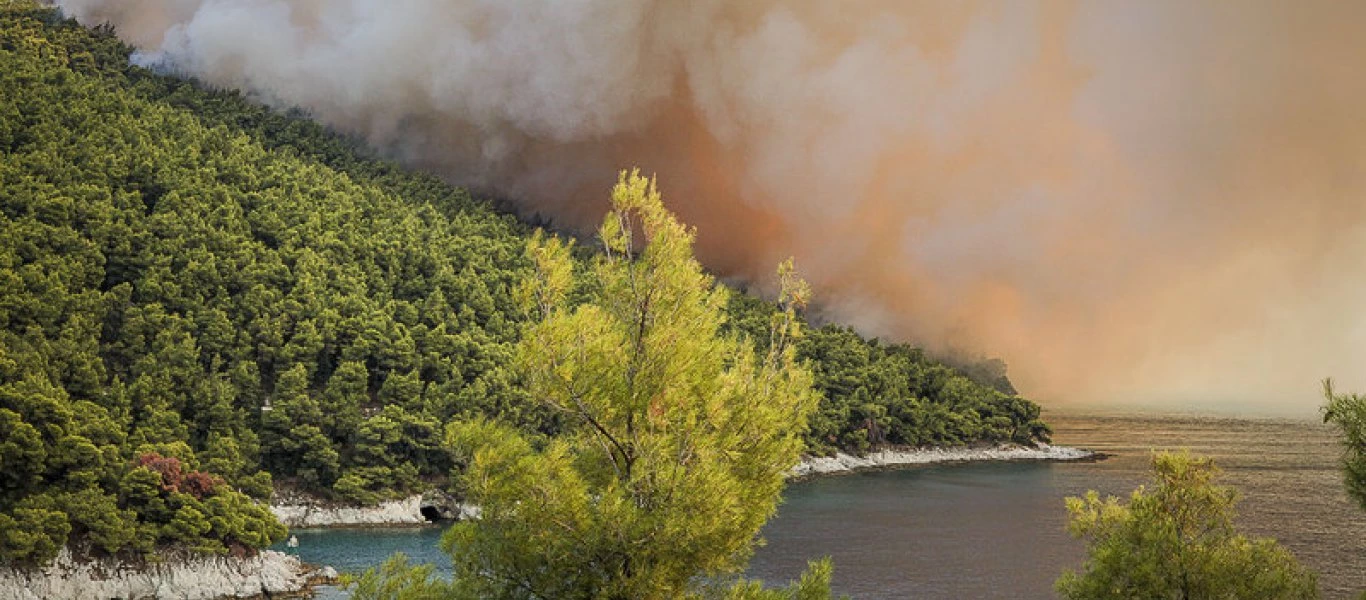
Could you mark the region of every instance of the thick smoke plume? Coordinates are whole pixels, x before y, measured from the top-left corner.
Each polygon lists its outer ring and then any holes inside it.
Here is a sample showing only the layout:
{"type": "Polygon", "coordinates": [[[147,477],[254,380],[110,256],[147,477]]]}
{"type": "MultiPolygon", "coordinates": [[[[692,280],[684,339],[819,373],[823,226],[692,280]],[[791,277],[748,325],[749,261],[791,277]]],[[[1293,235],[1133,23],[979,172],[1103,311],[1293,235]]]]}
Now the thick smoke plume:
{"type": "Polygon", "coordinates": [[[1310,414],[1318,378],[1332,374],[1360,387],[1366,379],[1366,44],[1366,2],[1211,1],[969,2],[714,0],[62,0],[60,6],[87,24],[110,22],[148,61],[253,94],[271,104],[302,107],[330,126],[363,136],[383,151],[464,185],[495,191],[565,227],[595,224],[617,169],[633,165],[658,173],[667,198],[684,219],[698,226],[703,260],[722,275],[762,282],[781,256],[794,255],[832,313],[872,334],[1005,356],[1021,389],[1045,401],[1156,403],[1310,414]]]}

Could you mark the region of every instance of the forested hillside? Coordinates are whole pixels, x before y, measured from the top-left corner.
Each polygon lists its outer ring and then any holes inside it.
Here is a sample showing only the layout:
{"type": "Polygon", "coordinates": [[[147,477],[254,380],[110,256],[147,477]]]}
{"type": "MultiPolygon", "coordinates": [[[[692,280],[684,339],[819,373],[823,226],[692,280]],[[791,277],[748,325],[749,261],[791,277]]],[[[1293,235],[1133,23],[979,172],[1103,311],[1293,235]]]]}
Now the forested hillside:
{"type": "MultiPolygon", "coordinates": [[[[444,424],[472,415],[498,415],[533,435],[555,435],[557,416],[534,407],[508,363],[522,323],[510,293],[529,272],[523,253],[529,228],[460,189],[366,156],[365,151],[299,116],[275,114],[232,93],[210,91],[129,65],[129,50],[107,30],[87,30],[47,9],[21,2],[0,5],[0,440],[0,558],[15,563],[47,561],[70,539],[82,552],[139,555],[169,544],[215,553],[264,546],[285,532],[253,497],[268,498],[273,485],[287,483],[342,500],[367,504],[444,479],[454,464],[439,442],[444,424]]],[[[809,332],[798,353],[810,362],[822,400],[806,440],[811,451],[861,450],[877,444],[957,444],[984,440],[1029,442],[1047,437],[1037,405],[969,378],[910,347],[866,341],[845,327],[829,326],[809,332]]],[[[774,306],[736,293],[729,306],[733,330],[765,332],[774,306]]]]}

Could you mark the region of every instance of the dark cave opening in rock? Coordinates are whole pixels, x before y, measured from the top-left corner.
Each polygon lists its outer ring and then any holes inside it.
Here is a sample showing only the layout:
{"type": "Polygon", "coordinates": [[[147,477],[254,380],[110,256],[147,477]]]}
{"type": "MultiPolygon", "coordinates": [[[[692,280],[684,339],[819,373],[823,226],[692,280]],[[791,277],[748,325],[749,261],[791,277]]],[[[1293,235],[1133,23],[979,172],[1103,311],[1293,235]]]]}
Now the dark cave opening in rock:
{"type": "Polygon", "coordinates": [[[439,510],[433,506],[428,505],[420,507],[420,513],[425,520],[432,523],[435,523],[443,520],[439,510]]]}

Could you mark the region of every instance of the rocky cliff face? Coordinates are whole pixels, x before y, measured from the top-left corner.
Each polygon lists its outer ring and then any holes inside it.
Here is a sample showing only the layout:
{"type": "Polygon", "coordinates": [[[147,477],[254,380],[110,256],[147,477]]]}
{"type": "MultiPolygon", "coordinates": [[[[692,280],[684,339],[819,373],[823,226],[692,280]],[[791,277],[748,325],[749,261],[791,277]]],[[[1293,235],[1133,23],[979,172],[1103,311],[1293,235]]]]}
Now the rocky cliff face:
{"type": "Polygon", "coordinates": [[[347,526],[412,525],[466,519],[477,514],[477,509],[459,502],[450,495],[435,490],[424,494],[411,496],[403,499],[383,502],[373,507],[338,505],[328,503],[316,498],[301,494],[281,495],[271,506],[271,510],[284,525],[291,528],[301,528],[347,526]]]}
{"type": "Polygon", "coordinates": [[[385,502],[373,507],[355,506],[332,506],[319,502],[296,498],[287,503],[273,503],[270,508],[280,522],[290,528],[301,528],[358,525],[388,525],[421,524],[428,522],[421,513],[421,496],[413,496],[405,499],[385,502]]]}
{"type": "Polygon", "coordinates": [[[85,600],[173,598],[188,600],[205,600],[228,597],[250,598],[298,592],[306,587],[308,575],[298,559],[279,552],[263,551],[254,557],[245,559],[215,556],[198,556],[174,559],[150,565],[131,565],[108,559],[79,562],[66,549],[51,565],[43,569],[29,571],[0,567],[0,600],[33,600],[56,599],[85,600]]]}

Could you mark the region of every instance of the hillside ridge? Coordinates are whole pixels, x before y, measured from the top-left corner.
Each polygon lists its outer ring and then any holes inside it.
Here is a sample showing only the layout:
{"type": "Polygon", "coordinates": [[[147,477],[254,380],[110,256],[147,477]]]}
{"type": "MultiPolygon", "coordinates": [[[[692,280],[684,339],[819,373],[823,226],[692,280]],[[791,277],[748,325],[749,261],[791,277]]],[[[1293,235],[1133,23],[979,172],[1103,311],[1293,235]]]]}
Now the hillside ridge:
{"type": "MultiPolygon", "coordinates": [[[[0,323],[0,532],[0,558],[11,564],[44,564],[68,546],[88,556],[144,556],[171,545],[208,553],[248,554],[279,539],[285,531],[260,503],[280,480],[343,502],[371,505],[440,484],[455,465],[440,440],[445,423],[477,415],[495,416],[537,436],[555,435],[560,418],[530,401],[508,364],[522,322],[510,292],[528,272],[523,250],[530,226],[432,175],[408,171],[297,115],[272,112],[233,92],[214,91],[129,64],[130,49],[106,27],[87,29],[33,3],[0,5],[0,323]]],[[[982,441],[1030,444],[1048,438],[1036,403],[977,381],[908,345],[868,341],[846,327],[828,325],[810,330],[799,346],[823,399],[806,437],[810,453],[865,452],[883,445],[950,446],[982,441]]],[[[762,342],[773,304],[740,294],[731,295],[729,327],[762,342]]]]}

